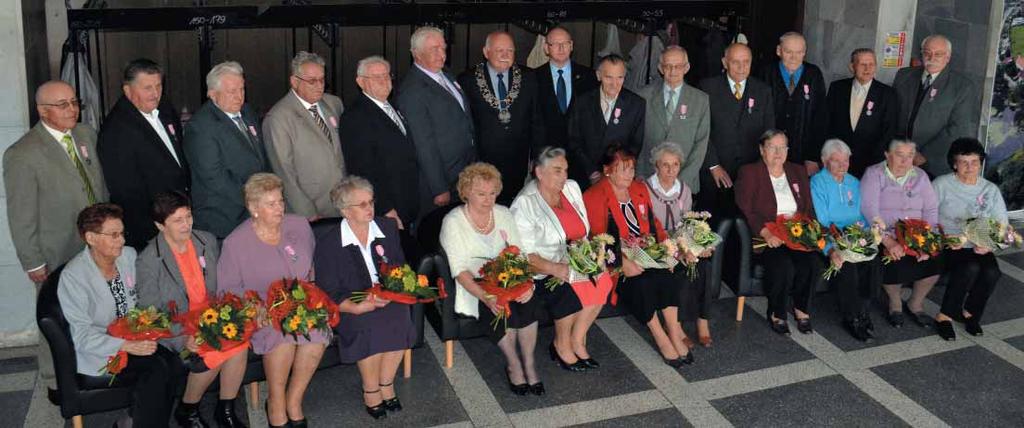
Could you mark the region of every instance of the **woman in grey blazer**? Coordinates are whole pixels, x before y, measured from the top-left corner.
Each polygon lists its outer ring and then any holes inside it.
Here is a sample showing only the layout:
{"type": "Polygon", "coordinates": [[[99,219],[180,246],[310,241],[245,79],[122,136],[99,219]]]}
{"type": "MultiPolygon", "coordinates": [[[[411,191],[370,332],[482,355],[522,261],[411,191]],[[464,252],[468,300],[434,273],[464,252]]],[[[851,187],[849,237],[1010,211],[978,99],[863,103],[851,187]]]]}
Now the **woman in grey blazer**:
{"type": "MultiPolygon", "coordinates": [[[[114,385],[134,379],[134,399],[131,412],[133,425],[147,427],[167,427],[175,394],[183,371],[180,361],[173,352],[153,341],[129,341],[109,335],[106,330],[110,323],[136,306],[136,252],[131,248],[125,246],[123,210],[114,204],[96,204],[86,208],[77,216],[78,233],[87,244],[87,248],[68,262],[61,275],[57,294],[63,313],[68,323],[75,349],[78,374],[95,377],[103,370],[108,358],[123,350],[128,354],[127,366],[113,381],[114,385]]],[[[97,384],[107,385],[108,380],[100,380],[97,384]]]]}
{"type": "MultiPolygon", "coordinates": [[[[164,192],[155,195],[151,216],[159,232],[139,255],[136,265],[138,276],[138,301],[140,306],[152,305],[164,310],[169,310],[172,302],[182,314],[203,304],[216,293],[216,274],[219,249],[216,237],[210,233],[193,229],[192,209],[188,197],[179,192],[164,192]]],[[[185,392],[174,413],[175,419],[181,427],[204,427],[209,425],[200,417],[199,403],[204,393],[219,374],[221,378],[215,419],[219,427],[243,426],[236,415],[234,405],[246,367],[247,357],[246,346],[224,352],[215,352],[193,357],[187,366],[189,372],[185,392]]],[[[160,342],[178,353],[185,349],[194,353],[198,350],[194,337],[180,336],[160,342]]]]}

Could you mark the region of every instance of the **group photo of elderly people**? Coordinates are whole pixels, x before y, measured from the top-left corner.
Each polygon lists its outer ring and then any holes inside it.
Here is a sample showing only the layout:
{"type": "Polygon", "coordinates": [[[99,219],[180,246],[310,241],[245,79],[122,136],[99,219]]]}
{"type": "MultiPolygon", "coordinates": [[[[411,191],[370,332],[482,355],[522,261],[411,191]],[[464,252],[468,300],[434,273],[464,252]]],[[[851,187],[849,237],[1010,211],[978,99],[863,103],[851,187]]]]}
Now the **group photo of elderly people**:
{"type": "MultiPolygon", "coordinates": [[[[739,295],[737,321],[746,305],[735,279],[759,283],[766,306],[753,305],[767,322],[744,327],[785,342],[794,327],[803,341],[832,323],[861,344],[917,328],[951,342],[959,331],[981,337],[986,307],[1002,276],[996,254],[1020,243],[998,186],[985,178],[986,145],[962,129],[963,76],[945,69],[951,42],[938,34],[921,42],[926,65],[900,70],[892,87],[875,80],[876,54],[862,47],[850,53],[850,78],[835,81],[826,92],[821,69],[803,61],[807,43],[798,32],[779,38],[778,61],[751,75],[751,48],[739,42],[724,47],[723,74],[691,86],[683,80],[691,65],[686,48],[666,45],[655,70],[662,79],[635,91],[624,85],[633,62],[612,53],[594,62],[596,71],[571,61],[572,37],[564,27],[552,28],[542,49],[551,60],[532,70],[516,65],[514,39],[505,30],[488,33],[479,63],[457,77],[446,70],[446,34],[436,27],[419,27],[409,36],[414,66],[396,83],[390,62],[377,54],[360,60],[354,72],[361,94],[349,105],[325,91],[325,60],[315,53],[298,52],[290,62],[287,92],[263,118],[246,102],[244,70],[234,60],[215,65],[206,77],[208,101],[185,124],[161,94],[165,69],[144,57],[125,66],[123,93],[99,133],[78,122],[81,102],[67,82],[47,82],[36,91],[40,123],[3,154],[11,235],[25,274],[36,284],[55,283],[81,381],[92,387],[130,387],[133,402],[126,416],[137,427],[246,427],[245,402],[272,427],[307,427],[307,393],[321,366],[353,365],[361,387],[332,390],[362,404],[355,409],[366,423],[403,412],[401,365],[409,377],[412,349],[424,342],[423,321],[476,323],[501,370],[503,400],[527,400],[575,385],[557,385],[549,368],[574,378],[621,369],[595,338],[601,317],[621,316],[643,338],[641,352],[681,373],[717,363],[712,348],[729,338],[715,300],[739,295]],[[242,395],[254,372],[266,383],[265,395],[242,395]],[[149,335],[123,333],[122,325],[152,329],[149,335]]],[[[38,349],[42,379],[53,377],[50,349],[45,342],[38,349]]]]}

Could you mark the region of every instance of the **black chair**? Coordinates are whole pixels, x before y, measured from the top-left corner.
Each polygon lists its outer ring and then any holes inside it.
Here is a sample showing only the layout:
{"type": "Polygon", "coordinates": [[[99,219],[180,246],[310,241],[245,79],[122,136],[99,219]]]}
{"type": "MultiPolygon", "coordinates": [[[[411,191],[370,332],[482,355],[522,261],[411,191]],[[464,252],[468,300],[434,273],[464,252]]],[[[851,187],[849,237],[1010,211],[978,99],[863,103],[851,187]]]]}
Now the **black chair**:
{"type": "Polygon", "coordinates": [[[37,301],[36,317],[39,328],[50,347],[55,370],[57,389],[48,391],[48,398],[54,404],[60,407],[61,415],[66,419],[71,419],[74,427],[79,428],[83,426],[83,415],[116,410],[128,407],[132,404],[132,381],[128,372],[121,375],[117,386],[109,387],[111,376],[93,376],[78,374],[77,367],[76,353],[67,321],[64,317],[57,294],[61,274],[63,265],[51,273],[41,288],[37,301]]]}

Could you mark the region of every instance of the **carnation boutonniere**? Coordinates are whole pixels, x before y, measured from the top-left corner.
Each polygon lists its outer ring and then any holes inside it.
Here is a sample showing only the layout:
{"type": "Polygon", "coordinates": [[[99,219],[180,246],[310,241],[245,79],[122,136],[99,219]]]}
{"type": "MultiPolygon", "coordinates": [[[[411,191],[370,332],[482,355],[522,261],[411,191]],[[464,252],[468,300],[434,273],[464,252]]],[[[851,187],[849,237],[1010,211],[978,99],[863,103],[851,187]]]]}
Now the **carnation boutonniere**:
{"type": "Polygon", "coordinates": [[[873,112],[874,102],[872,101],[867,101],[867,105],[866,103],[867,109],[866,114],[867,116],[871,116],[873,112]]]}
{"type": "Polygon", "coordinates": [[[987,202],[983,194],[979,194],[976,199],[977,204],[980,209],[983,210],[986,208],[987,202]]]}
{"type": "Polygon", "coordinates": [[[638,206],[638,210],[641,217],[645,216],[646,214],[646,206],[644,203],[640,203],[638,206]]]}
{"type": "Polygon", "coordinates": [[[684,119],[684,121],[687,117],[687,105],[683,104],[680,104],[679,111],[679,119],[684,119]]]}
{"type": "Polygon", "coordinates": [[[808,84],[804,84],[803,87],[804,96],[805,100],[810,100],[810,88],[808,84]]]}
{"type": "Polygon", "coordinates": [[[797,197],[799,197],[800,189],[799,184],[795,182],[791,184],[793,190],[797,197]]]}
{"type": "Polygon", "coordinates": [[[171,136],[176,136],[176,134],[175,129],[173,124],[167,124],[167,128],[171,136]]]}
{"type": "Polygon", "coordinates": [[[905,191],[906,195],[908,198],[913,197],[912,186],[908,179],[908,182],[903,186],[905,191]]]}
{"type": "Polygon", "coordinates": [[[87,164],[91,164],[91,160],[87,147],[84,145],[79,145],[78,147],[82,160],[84,160],[87,164]]]}
{"type": "Polygon", "coordinates": [[[206,257],[201,255],[198,259],[200,265],[204,270],[207,266],[207,263],[205,258],[206,257]]]}
{"type": "Polygon", "coordinates": [[[379,244],[377,244],[374,249],[375,249],[376,254],[382,259],[383,263],[387,264],[388,260],[385,254],[383,246],[379,244]]]}
{"type": "Polygon", "coordinates": [[[614,120],[613,118],[613,123],[618,125],[620,121],[619,118],[621,115],[621,108],[616,107],[613,112],[614,120]]]}
{"type": "Polygon", "coordinates": [[[135,284],[134,279],[131,275],[126,275],[124,278],[125,285],[127,289],[132,290],[134,290],[135,284]]]}
{"type": "Polygon", "coordinates": [[[755,101],[754,98],[748,98],[747,109],[748,114],[751,114],[753,109],[755,105],[755,101]]]}
{"type": "Polygon", "coordinates": [[[330,122],[332,127],[337,128],[338,126],[337,119],[333,116],[332,116],[328,118],[330,122]]]}
{"type": "Polygon", "coordinates": [[[286,245],[284,248],[285,253],[289,256],[290,259],[293,263],[297,261],[298,259],[297,253],[291,245],[286,245]]]}
{"type": "Polygon", "coordinates": [[[254,126],[252,125],[248,125],[248,129],[250,133],[253,137],[257,137],[257,132],[254,126]]]}

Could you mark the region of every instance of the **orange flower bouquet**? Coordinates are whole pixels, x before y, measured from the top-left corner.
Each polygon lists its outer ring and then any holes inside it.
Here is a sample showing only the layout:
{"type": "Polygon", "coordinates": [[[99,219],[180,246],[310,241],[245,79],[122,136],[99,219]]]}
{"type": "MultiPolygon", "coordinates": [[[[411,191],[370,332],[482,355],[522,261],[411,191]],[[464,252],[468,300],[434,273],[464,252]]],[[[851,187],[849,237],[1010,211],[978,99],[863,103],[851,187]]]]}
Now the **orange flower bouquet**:
{"type": "MultiPolygon", "coordinates": [[[[145,308],[131,308],[124,317],[116,318],[107,328],[107,333],[112,336],[131,341],[148,340],[156,340],[173,337],[170,329],[171,323],[169,315],[158,310],[152,306],[145,308]]],[[[106,365],[101,369],[100,374],[112,374],[110,382],[112,384],[116,375],[122,371],[127,365],[128,354],[124,351],[119,351],[114,355],[109,357],[106,365]]]]}
{"type": "Polygon", "coordinates": [[[199,348],[198,354],[202,356],[211,352],[227,352],[241,346],[247,345],[252,335],[257,329],[256,317],[262,301],[254,290],[246,291],[244,298],[231,293],[226,293],[210,300],[205,304],[180,315],[177,320],[182,326],[184,335],[193,335],[199,348]]]}
{"type": "Polygon", "coordinates": [[[326,334],[341,321],[338,306],[329,297],[326,293],[312,283],[293,278],[276,281],[269,286],[267,294],[267,311],[274,327],[284,335],[291,335],[296,339],[301,336],[309,340],[311,331],[318,330],[326,334]]]}
{"type": "Polygon", "coordinates": [[[510,314],[510,303],[533,289],[533,273],[530,268],[528,259],[516,245],[508,245],[494,258],[486,262],[479,270],[480,280],[477,281],[481,288],[489,295],[494,297],[496,306],[501,309],[492,323],[492,327],[496,329],[499,322],[507,322],[507,318],[510,314]]]}
{"type": "MultiPolygon", "coordinates": [[[[764,226],[775,236],[783,241],[787,248],[798,251],[811,252],[823,250],[826,244],[825,235],[818,221],[801,213],[797,213],[791,216],[779,215],[774,222],[765,223],[764,226]]],[[[759,249],[767,246],[767,242],[759,237],[754,239],[754,248],[759,249]]]]}
{"type": "MultiPolygon", "coordinates": [[[[939,254],[948,241],[945,237],[941,228],[933,229],[929,223],[921,219],[901,219],[896,222],[894,228],[896,241],[902,246],[906,255],[913,257],[919,257],[923,255],[934,256],[939,254]]],[[[886,255],[883,259],[884,264],[888,264],[896,260],[892,255],[886,255]]]]}

